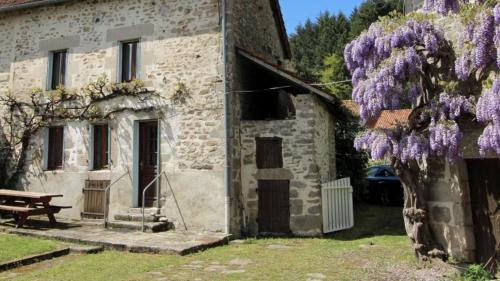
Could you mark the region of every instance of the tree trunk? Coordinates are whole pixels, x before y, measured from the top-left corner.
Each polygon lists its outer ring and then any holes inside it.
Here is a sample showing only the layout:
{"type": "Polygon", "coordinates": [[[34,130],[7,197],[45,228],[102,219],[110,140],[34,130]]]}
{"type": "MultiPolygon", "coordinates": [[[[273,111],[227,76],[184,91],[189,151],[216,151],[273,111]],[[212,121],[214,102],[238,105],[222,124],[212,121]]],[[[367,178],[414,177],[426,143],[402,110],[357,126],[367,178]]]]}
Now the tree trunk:
{"type": "Polygon", "coordinates": [[[405,164],[395,159],[393,162],[394,169],[403,183],[405,201],[403,213],[406,231],[409,237],[412,241],[414,250],[417,257],[421,260],[428,260],[428,258],[439,258],[445,260],[448,255],[438,247],[430,225],[429,218],[425,196],[425,186],[421,176],[421,170],[416,162],[405,164]]]}
{"type": "MultiPolygon", "coordinates": [[[[24,131],[21,142],[21,147],[14,171],[10,176],[7,176],[5,183],[5,187],[10,188],[15,188],[19,182],[20,178],[25,174],[25,168],[27,153],[30,147],[31,137],[32,135],[30,131],[24,131]]],[[[13,157],[13,155],[10,156],[13,157]]]]}
{"type": "Polygon", "coordinates": [[[9,165],[11,158],[11,151],[10,149],[5,147],[6,148],[0,148],[0,187],[2,187],[6,186],[8,179],[8,175],[9,165]]]}

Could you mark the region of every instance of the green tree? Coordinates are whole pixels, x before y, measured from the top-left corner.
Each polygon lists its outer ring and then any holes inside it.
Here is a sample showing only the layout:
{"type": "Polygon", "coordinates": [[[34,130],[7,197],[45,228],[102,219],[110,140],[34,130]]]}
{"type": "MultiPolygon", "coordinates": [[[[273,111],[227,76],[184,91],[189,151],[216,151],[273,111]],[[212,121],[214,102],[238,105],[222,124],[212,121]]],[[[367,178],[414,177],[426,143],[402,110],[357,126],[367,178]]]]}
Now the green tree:
{"type": "Polygon", "coordinates": [[[311,80],[319,81],[320,73],[325,57],[333,53],[342,55],[344,46],[349,39],[350,25],[349,20],[344,14],[333,15],[325,11],[318,17],[316,22],[312,22],[311,20],[307,20],[304,25],[298,26],[295,33],[290,39],[295,65],[300,74],[311,80]]]}
{"type": "Polygon", "coordinates": [[[351,26],[350,37],[355,38],[359,35],[365,30],[374,22],[378,20],[379,18],[387,15],[391,12],[395,10],[401,12],[403,11],[403,0],[367,0],[354,10],[351,16],[351,26]]]}
{"type": "MultiPolygon", "coordinates": [[[[349,18],[341,13],[334,15],[327,12],[321,14],[315,21],[307,20],[304,25],[300,25],[290,39],[295,65],[300,74],[313,81],[323,83],[342,100],[351,99],[352,87],[350,82],[338,82],[351,80],[351,76],[345,65],[344,56],[343,56],[345,45],[380,18],[387,15],[394,10],[402,11],[402,0],[367,0],[356,9],[349,18]]],[[[364,172],[367,161],[366,155],[355,150],[353,141],[358,133],[363,130],[359,118],[355,116],[344,107],[340,106],[335,113],[336,119],[336,161],[338,177],[351,177],[358,197],[363,184],[364,172]]]]}

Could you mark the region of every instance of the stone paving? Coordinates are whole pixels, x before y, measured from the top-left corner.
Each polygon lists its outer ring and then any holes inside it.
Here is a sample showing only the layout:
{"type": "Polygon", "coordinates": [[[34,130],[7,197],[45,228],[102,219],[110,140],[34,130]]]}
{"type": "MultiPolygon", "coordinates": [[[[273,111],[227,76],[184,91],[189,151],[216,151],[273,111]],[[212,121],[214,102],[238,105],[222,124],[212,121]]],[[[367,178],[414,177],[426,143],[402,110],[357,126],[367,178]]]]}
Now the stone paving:
{"type": "Polygon", "coordinates": [[[83,243],[93,245],[99,245],[109,249],[113,249],[141,253],[162,253],[184,255],[191,253],[226,244],[229,242],[230,235],[222,233],[179,231],[172,231],[156,233],[144,233],[136,231],[124,229],[105,229],[100,225],[96,225],[74,222],[59,222],[55,227],[51,227],[47,221],[38,221],[30,220],[24,228],[19,229],[13,228],[13,221],[9,220],[0,220],[0,231],[8,233],[54,239],[76,243],[83,243]]]}

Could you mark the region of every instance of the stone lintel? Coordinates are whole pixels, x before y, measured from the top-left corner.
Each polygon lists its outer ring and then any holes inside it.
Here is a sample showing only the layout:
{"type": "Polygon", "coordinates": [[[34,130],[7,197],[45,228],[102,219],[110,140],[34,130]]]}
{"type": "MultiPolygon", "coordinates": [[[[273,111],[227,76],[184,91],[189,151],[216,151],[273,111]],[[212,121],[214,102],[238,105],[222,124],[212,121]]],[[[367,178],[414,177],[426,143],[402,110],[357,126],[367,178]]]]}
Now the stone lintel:
{"type": "Polygon", "coordinates": [[[129,40],[138,39],[145,36],[149,36],[153,35],[154,31],[154,24],[141,24],[138,25],[123,27],[112,29],[107,30],[106,39],[107,42],[112,42],[129,40]]]}
{"type": "Polygon", "coordinates": [[[68,49],[80,46],[80,37],[79,35],[75,35],[73,36],[68,36],[64,37],[41,40],[39,43],[39,47],[40,51],[54,51],[59,50],[68,49]]]}

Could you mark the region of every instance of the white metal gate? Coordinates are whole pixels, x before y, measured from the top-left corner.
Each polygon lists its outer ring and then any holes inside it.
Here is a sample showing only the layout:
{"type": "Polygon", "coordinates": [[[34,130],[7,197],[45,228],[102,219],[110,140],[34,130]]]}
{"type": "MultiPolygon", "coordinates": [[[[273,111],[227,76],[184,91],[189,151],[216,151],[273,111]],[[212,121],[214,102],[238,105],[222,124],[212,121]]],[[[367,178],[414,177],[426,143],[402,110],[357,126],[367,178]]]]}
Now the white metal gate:
{"type": "Polygon", "coordinates": [[[353,189],[350,182],[350,178],[345,178],[321,184],[322,186],[322,197],[323,219],[323,232],[328,233],[348,229],[354,227],[353,197],[353,189]]]}

